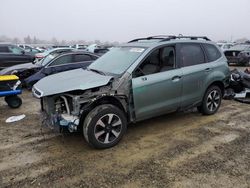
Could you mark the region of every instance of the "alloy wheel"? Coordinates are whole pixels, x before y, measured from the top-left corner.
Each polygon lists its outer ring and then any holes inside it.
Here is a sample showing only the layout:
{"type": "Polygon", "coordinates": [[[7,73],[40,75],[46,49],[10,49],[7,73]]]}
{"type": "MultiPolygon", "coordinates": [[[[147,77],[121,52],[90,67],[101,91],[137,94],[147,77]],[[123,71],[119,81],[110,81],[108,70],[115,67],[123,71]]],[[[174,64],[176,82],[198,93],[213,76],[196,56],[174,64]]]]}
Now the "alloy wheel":
{"type": "Polygon", "coordinates": [[[209,111],[213,112],[213,111],[217,110],[218,106],[219,108],[220,100],[221,100],[219,92],[216,90],[212,90],[209,94],[207,98],[207,104],[206,104],[209,111]]]}
{"type": "Polygon", "coordinates": [[[121,119],[115,114],[111,113],[103,116],[97,121],[94,130],[94,134],[97,141],[101,143],[108,144],[113,142],[120,136],[122,129],[122,123],[121,119]]]}

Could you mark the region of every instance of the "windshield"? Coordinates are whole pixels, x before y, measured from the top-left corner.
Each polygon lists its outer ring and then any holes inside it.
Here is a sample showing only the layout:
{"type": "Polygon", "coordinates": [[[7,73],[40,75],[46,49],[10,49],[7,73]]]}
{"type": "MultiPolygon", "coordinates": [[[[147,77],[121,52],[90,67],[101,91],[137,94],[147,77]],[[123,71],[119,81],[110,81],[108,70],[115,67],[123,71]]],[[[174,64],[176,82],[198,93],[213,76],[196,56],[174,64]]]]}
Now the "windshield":
{"type": "Polygon", "coordinates": [[[137,59],[140,55],[144,52],[145,48],[139,47],[115,47],[91,64],[88,68],[91,69],[106,73],[110,73],[112,74],[119,75],[126,71],[137,59]]]}
{"type": "Polygon", "coordinates": [[[55,58],[58,54],[51,54],[49,55],[37,62],[37,64],[39,64],[43,66],[46,66],[51,60],[55,58]]]}

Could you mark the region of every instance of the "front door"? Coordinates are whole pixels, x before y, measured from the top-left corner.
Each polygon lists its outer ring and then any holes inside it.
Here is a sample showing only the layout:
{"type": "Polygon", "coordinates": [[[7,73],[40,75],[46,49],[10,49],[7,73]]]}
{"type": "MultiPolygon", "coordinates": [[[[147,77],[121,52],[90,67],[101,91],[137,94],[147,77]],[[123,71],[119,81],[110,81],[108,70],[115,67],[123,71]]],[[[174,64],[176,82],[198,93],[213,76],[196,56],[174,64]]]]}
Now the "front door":
{"type": "Polygon", "coordinates": [[[175,46],[167,46],[155,50],[145,59],[133,73],[132,85],[134,106],[135,110],[136,120],[141,120],[156,116],[172,111],[177,110],[180,106],[180,102],[182,90],[182,74],[181,69],[177,68],[176,64],[175,51],[175,46]]]}

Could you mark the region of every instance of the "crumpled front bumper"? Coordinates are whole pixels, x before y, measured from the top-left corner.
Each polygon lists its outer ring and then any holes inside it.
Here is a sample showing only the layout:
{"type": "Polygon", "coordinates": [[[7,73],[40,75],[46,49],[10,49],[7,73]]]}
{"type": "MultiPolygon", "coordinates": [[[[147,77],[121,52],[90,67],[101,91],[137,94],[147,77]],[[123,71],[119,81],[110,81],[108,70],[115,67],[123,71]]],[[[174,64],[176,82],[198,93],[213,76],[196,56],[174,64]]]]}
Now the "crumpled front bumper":
{"type": "Polygon", "coordinates": [[[62,132],[63,128],[67,128],[69,131],[70,132],[76,132],[78,129],[79,122],[79,118],[76,116],[69,115],[65,114],[57,114],[49,115],[45,112],[42,112],[42,125],[50,128],[58,132],[62,132]]]}
{"type": "Polygon", "coordinates": [[[61,132],[62,127],[60,126],[59,121],[59,117],[60,119],[59,115],[49,115],[45,112],[43,111],[41,112],[42,122],[42,126],[46,127],[50,127],[48,128],[55,130],[57,132],[61,132]]]}

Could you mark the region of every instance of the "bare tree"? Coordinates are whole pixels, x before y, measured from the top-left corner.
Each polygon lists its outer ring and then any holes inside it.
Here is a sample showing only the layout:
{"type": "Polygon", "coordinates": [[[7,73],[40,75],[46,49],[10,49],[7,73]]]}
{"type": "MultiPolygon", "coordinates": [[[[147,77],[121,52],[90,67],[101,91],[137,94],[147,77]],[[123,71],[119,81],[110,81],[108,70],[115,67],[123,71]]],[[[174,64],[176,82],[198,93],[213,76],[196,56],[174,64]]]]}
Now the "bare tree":
{"type": "Polygon", "coordinates": [[[51,39],[51,43],[55,45],[58,45],[59,44],[58,40],[54,37],[51,39]]]}
{"type": "Polygon", "coordinates": [[[12,42],[15,44],[17,44],[21,42],[19,38],[15,37],[16,38],[13,38],[12,42]]]}
{"type": "Polygon", "coordinates": [[[31,38],[29,35],[26,37],[24,37],[23,41],[24,39],[24,43],[29,44],[31,44],[32,43],[31,38]]]}

